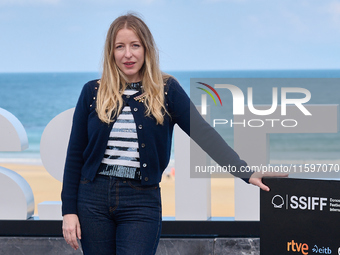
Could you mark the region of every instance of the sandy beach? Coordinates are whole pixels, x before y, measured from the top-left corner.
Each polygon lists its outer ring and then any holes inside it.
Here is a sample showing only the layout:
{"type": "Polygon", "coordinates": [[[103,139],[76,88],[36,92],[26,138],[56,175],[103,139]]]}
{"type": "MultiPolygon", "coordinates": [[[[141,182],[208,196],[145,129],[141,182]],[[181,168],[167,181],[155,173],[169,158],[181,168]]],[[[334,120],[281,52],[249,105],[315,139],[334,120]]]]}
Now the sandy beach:
{"type": "MultiPolygon", "coordinates": [[[[62,185],[59,181],[53,178],[45,169],[42,165],[15,164],[9,163],[0,163],[0,166],[7,168],[16,172],[26,179],[32,189],[35,201],[35,209],[34,216],[39,214],[37,207],[38,204],[45,201],[60,201],[60,196],[62,185]]],[[[234,217],[234,178],[211,178],[211,203],[212,217],[234,217]]],[[[162,196],[163,216],[170,217],[175,217],[175,176],[171,175],[164,175],[160,185],[161,187],[162,196]]]]}
{"type": "MultiPolygon", "coordinates": [[[[39,215],[37,207],[38,204],[45,201],[60,201],[60,196],[62,185],[59,181],[55,179],[47,172],[43,166],[38,164],[12,163],[7,163],[1,162],[0,166],[10,169],[16,172],[26,179],[33,191],[35,202],[35,211],[34,215],[39,215]]],[[[234,178],[211,178],[211,217],[234,217],[234,178]]],[[[163,175],[162,182],[160,183],[162,195],[162,209],[164,217],[175,217],[175,181],[176,177],[169,172],[163,175]]],[[[309,161],[299,160],[291,161],[275,160],[270,162],[273,164],[293,164],[297,166],[303,166],[306,164],[313,164],[318,163],[324,165],[332,164],[338,166],[340,165],[340,160],[323,160],[309,161]]],[[[312,177],[314,174],[309,172],[304,174],[291,173],[291,177],[299,176],[312,177]]],[[[338,173],[328,174],[330,173],[323,173],[322,178],[331,177],[338,177],[338,173]]]]}

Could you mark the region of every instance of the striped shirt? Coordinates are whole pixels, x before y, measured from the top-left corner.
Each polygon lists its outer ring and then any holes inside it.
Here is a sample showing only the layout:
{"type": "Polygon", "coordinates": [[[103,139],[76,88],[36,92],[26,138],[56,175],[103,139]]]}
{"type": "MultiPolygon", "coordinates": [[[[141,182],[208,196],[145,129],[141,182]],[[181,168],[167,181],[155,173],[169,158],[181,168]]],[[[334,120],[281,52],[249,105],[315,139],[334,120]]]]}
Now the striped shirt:
{"type": "MultiPolygon", "coordinates": [[[[138,141],[136,126],[131,110],[130,106],[126,105],[122,110],[121,114],[118,117],[111,130],[104,157],[99,168],[99,174],[140,180],[141,178],[139,154],[138,141]]],[[[127,89],[124,92],[125,95],[132,95],[138,92],[137,90],[127,89]]]]}

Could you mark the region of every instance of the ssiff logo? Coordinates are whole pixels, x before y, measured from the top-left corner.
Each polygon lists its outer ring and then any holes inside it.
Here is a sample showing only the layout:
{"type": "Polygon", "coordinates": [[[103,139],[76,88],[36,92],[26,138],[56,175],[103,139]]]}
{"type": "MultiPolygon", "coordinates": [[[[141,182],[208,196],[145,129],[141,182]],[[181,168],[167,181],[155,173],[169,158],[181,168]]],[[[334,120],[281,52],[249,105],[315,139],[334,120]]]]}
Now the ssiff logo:
{"type": "Polygon", "coordinates": [[[277,195],[273,196],[271,202],[275,209],[276,208],[283,208],[284,203],[286,205],[285,209],[302,210],[309,210],[313,211],[316,210],[323,211],[328,205],[328,198],[322,197],[315,197],[299,196],[293,195],[289,196],[287,193],[285,200],[281,195],[277,195]]]}

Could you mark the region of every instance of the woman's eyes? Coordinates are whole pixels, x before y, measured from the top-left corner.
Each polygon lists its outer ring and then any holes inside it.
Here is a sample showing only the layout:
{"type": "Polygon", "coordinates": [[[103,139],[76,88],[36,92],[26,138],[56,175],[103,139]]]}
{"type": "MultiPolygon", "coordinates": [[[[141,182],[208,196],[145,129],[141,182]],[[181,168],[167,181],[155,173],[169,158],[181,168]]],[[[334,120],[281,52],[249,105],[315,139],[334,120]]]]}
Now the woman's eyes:
{"type": "MultiPolygon", "coordinates": [[[[139,44],[132,44],[132,48],[136,48],[136,49],[142,46],[139,44]]],[[[123,45],[118,45],[114,48],[117,49],[121,49],[125,46],[123,45]]]]}

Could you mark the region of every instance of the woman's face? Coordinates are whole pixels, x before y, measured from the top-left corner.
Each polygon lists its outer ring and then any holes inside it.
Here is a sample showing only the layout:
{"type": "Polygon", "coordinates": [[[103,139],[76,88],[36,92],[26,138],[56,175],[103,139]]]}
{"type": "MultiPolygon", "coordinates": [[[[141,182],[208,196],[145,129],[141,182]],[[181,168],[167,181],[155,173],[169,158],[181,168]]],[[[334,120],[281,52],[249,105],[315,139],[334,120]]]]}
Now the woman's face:
{"type": "Polygon", "coordinates": [[[132,83],[133,82],[137,82],[141,80],[140,74],[140,70],[144,63],[144,53],[145,51],[143,46],[136,34],[133,32],[135,31],[125,28],[118,31],[115,42],[114,55],[115,60],[117,65],[122,72],[127,76],[128,82],[132,83]]]}

